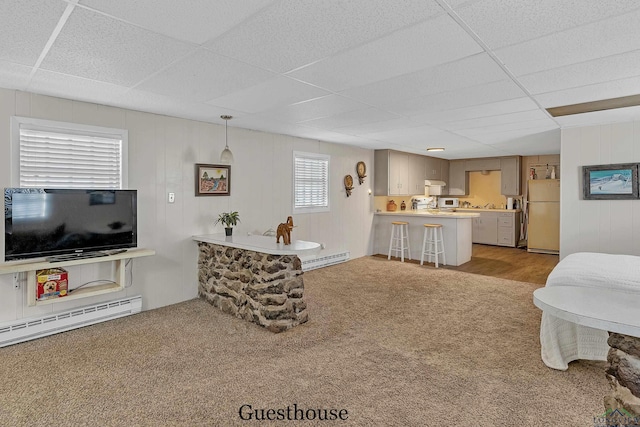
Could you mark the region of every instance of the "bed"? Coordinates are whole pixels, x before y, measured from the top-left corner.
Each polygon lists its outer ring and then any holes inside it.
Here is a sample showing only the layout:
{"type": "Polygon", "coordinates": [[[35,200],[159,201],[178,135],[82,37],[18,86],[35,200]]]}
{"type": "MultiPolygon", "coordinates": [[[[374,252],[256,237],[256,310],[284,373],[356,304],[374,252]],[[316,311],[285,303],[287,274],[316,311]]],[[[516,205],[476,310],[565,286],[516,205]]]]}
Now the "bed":
{"type": "MultiPolygon", "coordinates": [[[[640,292],[640,256],[581,252],[569,255],[559,262],[548,277],[545,286],[579,286],[640,292]]],[[[543,312],[540,331],[541,353],[543,362],[550,368],[561,370],[568,370],[568,363],[575,360],[581,359],[606,361],[609,347],[607,343],[608,332],[579,325],[558,318],[543,312]]],[[[601,304],[607,304],[607,300],[603,300],[601,304]]]]}

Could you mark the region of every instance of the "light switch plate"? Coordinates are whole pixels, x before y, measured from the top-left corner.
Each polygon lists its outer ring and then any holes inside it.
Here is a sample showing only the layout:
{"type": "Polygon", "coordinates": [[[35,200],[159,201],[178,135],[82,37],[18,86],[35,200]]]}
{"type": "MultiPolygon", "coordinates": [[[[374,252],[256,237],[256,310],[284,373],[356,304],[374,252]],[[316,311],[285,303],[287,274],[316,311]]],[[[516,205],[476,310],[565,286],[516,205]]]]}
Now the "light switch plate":
{"type": "Polygon", "coordinates": [[[168,195],[168,203],[174,203],[175,201],[175,193],[173,192],[169,192],[168,195]]]}

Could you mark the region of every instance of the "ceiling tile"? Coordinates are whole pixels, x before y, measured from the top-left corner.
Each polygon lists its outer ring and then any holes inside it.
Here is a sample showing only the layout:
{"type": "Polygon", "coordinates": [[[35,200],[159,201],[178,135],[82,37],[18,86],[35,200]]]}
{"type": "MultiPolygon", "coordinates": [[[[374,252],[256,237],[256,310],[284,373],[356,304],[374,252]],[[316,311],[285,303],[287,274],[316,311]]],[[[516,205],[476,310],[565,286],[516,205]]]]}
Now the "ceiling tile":
{"type": "Polygon", "coordinates": [[[455,133],[475,140],[481,140],[482,137],[496,135],[509,132],[545,128],[543,129],[559,128],[558,124],[549,118],[543,118],[543,119],[505,123],[501,124],[485,125],[479,127],[455,130],[455,133]]]}
{"type": "Polygon", "coordinates": [[[169,96],[194,102],[203,102],[223,96],[258,84],[275,77],[275,74],[229,58],[218,55],[205,49],[200,49],[153,76],[138,86],[138,89],[169,96]]]}
{"type": "Polygon", "coordinates": [[[83,101],[100,103],[109,105],[115,98],[124,94],[129,88],[108,83],[94,81],[79,77],[42,70],[38,70],[34,75],[29,85],[28,90],[47,95],[74,99],[83,101]]]}
{"type": "Polygon", "coordinates": [[[339,0],[327,1],[305,0],[283,0],[261,11],[220,37],[207,44],[210,49],[220,54],[238,59],[248,63],[279,72],[286,72],[371,40],[442,13],[441,7],[434,0],[405,0],[400,8],[396,3],[385,0],[339,0]]]}
{"type": "Polygon", "coordinates": [[[640,11],[636,11],[625,15],[615,17],[536,39],[496,50],[495,53],[516,76],[524,75],[608,56],[638,49],[640,11]]]}
{"type": "Polygon", "coordinates": [[[0,61],[0,87],[10,89],[27,90],[27,86],[29,82],[30,74],[33,67],[2,61],[0,61]]]}
{"type": "Polygon", "coordinates": [[[481,53],[448,63],[353,88],[340,92],[341,94],[375,106],[386,107],[389,102],[397,102],[405,99],[448,91],[506,79],[507,75],[487,53],[481,53]]]}
{"type": "Polygon", "coordinates": [[[522,97],[503,101],[493,102],[455,109],[451,109],[443,111],[436,111],[416,114],[411,116],[411,119],[417,122],[439,125],[445,123],[477,118],[487,117],[499,115],[538,109],[538,105],[531,99],[527,97],[522,97]]]}
{"type": "Polygon", "coordinates": [[[460,28],[448,15],[444,15],[399,31],[369,43],[288,73],[292,77],[335,91],[340,91],[449,62],[481,52],[482,50],[472,37],[460,28]]]}
{"type": "Polygon", "coordinates": [[[218,123],[223,123],[224,121],[218,117],[224,114],[236,116],[242,115],[243,113],[219,107],[203,104],[198,104],[180,100],[166,96],[133,89],[128,91],[120,96],[115,97],[112,105],[129,109],[148,112],[209,122],[218,123]]]}
{"type": "Polygon", "coordinates": [[[560,129],[552,129],[510,139],[506,142],[500,142],[491,144],[491,146],[504,151],[511,155],[519,155],[524,156],[537,155],[545,153],[551,154],[554,153],[560,153],[561,132],[560,129]]]}
{"type": "Polygon", "coordinates": [[[640,94],[640,76],[626,79],[605,82],[558,91],[546,93],[534,96],[537,101],[546,108],[561,106],[625,96],[629,95],[640,94]]]}
{"type": "Polygon", "coordinates": [[[212,99],[208,103],[214,105],[227,106],[233,109],[253,113],[259,112],[286,105],[330,95],[330,92],[283,76],[278,76],[253,86],[239,90],[224,96],[212,99]]]}
{"type": "Polygon", "coordinates": [[[31,66],[35,65],[41,53],[68,4],[61,1],[39,0],[26,1],[22,0],[5,0],[0,3],[0,60],[31,66]]]}
{"type": "Polygon", "coordinates": [[[538,94],[556,91],[632,77],[640,76],[640,50],[596,59],[589,61],[522,76],[518,80],[533,94],[538,94]]]}
{"type": "Polygon", "coordinates": [[[488,46],[494,49],[515,44],[589,23],[622,14],[640,8],[637,0],[617,0],[613,2],[598,0],[547,0],[525,1],[499,0],[485,0],[454,8],[458,14],[488,46]]]}
{"type": "Polygon", "coordinates": [[[344,132],[341,128],[345,126],[350,126],[375,122],[388,119],[390,116],[398,119],[399,115],[393,115],[387,112],[372,107],[366,109],[350,111],[328,117],[320,118],[302,122],[305,126],[316,127],[322,129],[335,130],[339,132],[344,132]]]}
{"type": "Polygon", "coordinates": [[[244,0],[240,2],[233,0],[192,0],[181,2],[173,0],[138,0],[134,1],[126,0],[81,0],[80,4],[149,30],[180,40],[201,44],[213,38],[222,34],[243,21],[257,11],[271,4],[274,0],[244,0]]]}
{"type": "Polygon", "coordinates": [[[92,12],[76,7],[41,65],[43,69],[129,87],[135,84],[160,68],[185,55],[192,49],[189,45],[92,12]]]}
{"type": "Polygon", "coordinates": [[[452,131],[487,127],[513,123],[520,123],[538,120],[551,120],[548,114],[541,109],[526,111],[489,116],[465,120],[457,120],[437,125],[441,128],[452,131]]]}
{"type": "Polygon", "coordinates": [[[366,137],[373,134],[400,129],[423,126],[423,124],[414,122],[405,117],[401,117],[395,118],[395,115],[387,114],[386,118],[372,123],[370,122],[366,123],[343,126],[338,129],[341,132],[354,135],[358,135],[366,137]]]}
{"type": "Polygon", "coordinates": [[[504,80],[500,81],[451,91],[417,98],[407,99],[400,102],[390,102],[387,108],[392,111],[401,114],[409,116],[415,116],[430,112],[457,109],[470,106],[519,98],[525,95],[520,87],[510,80],[504,80]]]}
{"type": "Polygon", "coordinates": [[[591,126],[600,124],[629,121],[635,121],[640,120],[640,106],[611,110],[599,111],[587,113],[557,117],[556,120],[561,124],[563,128],[567,127],[584,126],[591,126]]]}
{"type": "Polygon", "coordinates": [[[518,129],[502,131],[493,133],[477,134],[472,137],[473,140],[488,144],[507,141],[528,135],[544,132],[556,129],[559,129],[559,126],[555,124],[542,125],[524,129],[518,129]]]}
{"type": "Polygon", "coordinates": [[[329,95],[323,97],[290,105],[284,107],[273,109],[257,115],[259,117],[270,117],[282,121],[297,123],[320,118],[328,117],[350,111],[366,109],[368,106],[359,102],[337,95],[329,95]]]}

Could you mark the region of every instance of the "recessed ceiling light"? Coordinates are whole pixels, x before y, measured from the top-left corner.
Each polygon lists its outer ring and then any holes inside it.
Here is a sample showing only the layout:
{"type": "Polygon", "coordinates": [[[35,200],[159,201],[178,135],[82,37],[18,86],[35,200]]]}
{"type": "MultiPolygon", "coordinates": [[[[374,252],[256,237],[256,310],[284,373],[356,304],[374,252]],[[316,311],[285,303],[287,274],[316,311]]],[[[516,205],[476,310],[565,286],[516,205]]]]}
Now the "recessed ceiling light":
{"type": "Polygon", "coordinates": [[[431,152],[442,151],[446,150],[444,148],[440,147],[435,147],[433,148],[426,148],[428,149],[425,151],[431,152]]]}

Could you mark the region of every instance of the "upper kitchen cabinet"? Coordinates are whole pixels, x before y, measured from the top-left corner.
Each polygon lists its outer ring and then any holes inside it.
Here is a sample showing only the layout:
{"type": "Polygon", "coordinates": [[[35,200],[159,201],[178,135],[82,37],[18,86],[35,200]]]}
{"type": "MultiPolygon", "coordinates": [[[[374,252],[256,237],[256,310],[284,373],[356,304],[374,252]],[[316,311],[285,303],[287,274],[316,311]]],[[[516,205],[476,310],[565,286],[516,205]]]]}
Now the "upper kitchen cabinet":
{"type": "Polygon", "coordinates": [[[426,179],[433,180],[437,180],[448,181],[448,160],[445,160],[429,156],[425,156],[426,166],[426,179]],[[443,172],[446,168],[446,175],[443,174],[443,172]]]}
{"type": "Polygon", "coordinates": [[[421,155],[411,154],[409,155],[408,170],[409,175],[408,178],[408,194],[413,195],[424,194],[426,171],[427,157],[421,155]]]}
{"type": "Polygon", "coordinates": [[[468,174],[466,168],[466,160],[453,160],[449,162],[449,182],[447,182],[448,194],[451,195],[468,195],[468,174]]]}
{"type": "Polygon", "coordinates": [[[374,195],[381,196],[424,195],[424,180],[429,179],[446,180],[447,176],[442,176],[443,169],[448,175],[448,161],[421,155],[389,150],[375,150],[375,174],[374,195]]]}
{"type": "Polygon", "coordinates": [[[501,194],[507,196],[516,196],[521,194],[520,176],[521,174],[521,160],[520,156],[516,156],[512,157],[506,157],[500,158],[501,182],[501,194]]]}
{"type": "Polygon", "coordinates": [[[409,195],[409,154],[390,150],[376,150],[374,156],[375,176],[374,195],[378,196],[397,195],[409,195]]]}

